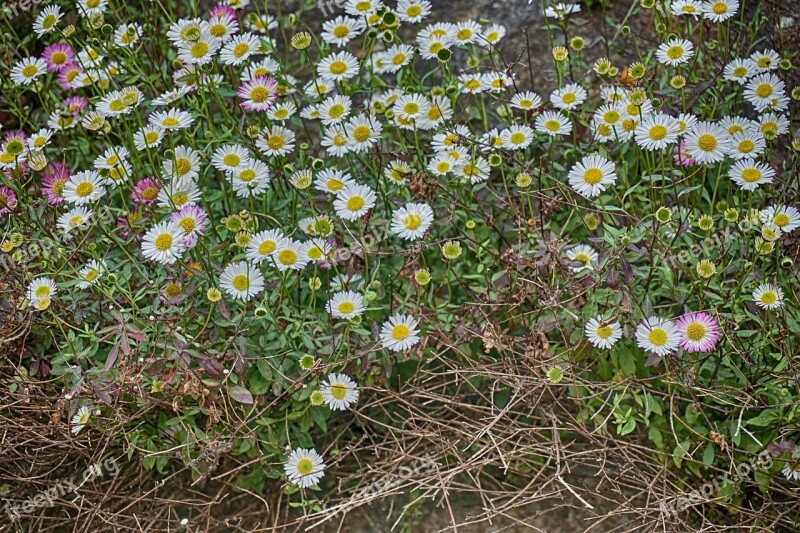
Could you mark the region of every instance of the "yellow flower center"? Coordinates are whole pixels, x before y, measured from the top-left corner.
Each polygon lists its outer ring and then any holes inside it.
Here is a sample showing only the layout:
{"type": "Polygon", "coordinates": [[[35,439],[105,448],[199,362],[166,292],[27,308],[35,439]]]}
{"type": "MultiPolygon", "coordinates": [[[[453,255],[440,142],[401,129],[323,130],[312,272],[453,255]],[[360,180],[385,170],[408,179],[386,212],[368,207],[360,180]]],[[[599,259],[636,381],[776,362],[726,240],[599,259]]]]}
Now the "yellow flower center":
{"type": "Polygon", "coordinates": [[[154,245],[157,250],[162,252],[170,249],[173,243],[173,239],[172,235],[164,233],[159,235],[154,241],[154,245]]]}
{"type": "Polygon", "coordinates": [[[231,153],[224,157],[223,162],[226,166],[233,167],[239,166],[241,162],[241,158],[237,154],[231,153]]]}
{"type": "Polygon", "coordinates": [[[567,93],[563,95],[562,100],[564,103],[569,104],[574,103],[577,99],[577,97],[575,93],[567,93]]]}
{"type": "Polygon", "coordinates": [[[191,233],[196,227],[196,223],[194,219],[190,217],[185,217],[180,220],[179,225],[187,234],[191,233]]]}
{"type": "Polygon", "coordinates": [[[346,206],[348,210],[356,212],[360,210],[364,207],[365,203],[364,199],[358,196],[354,196],[347,200],[346,206]]]}
{"type": "Polygon", "coordinates": [[[334,104],[329,108],[328,113],[329,118],[339,118],[345,111],[344,105],[339,104],[334,104]]]}
{"type": "Polygon", "coordinates": [[[715,14],[720,15],[727,13],[728,9],[727,3],[723,2],[718,2],[713,5],[712,10],[715,14]]]}
{"type": "Polygon", "coordinates": [[[268,240],[261,243],[258,249],[258,254],[265,256],[271,254],[275,250],[276,246],[275,241],[268,240]]]}
{"type": "Polygon", "coordinates": [[[418,5],[410,5],[406,10],[406,15],[411,18],[416,17],[420,15],[422,10],[420,6],[418,5]]]}
{"type": "Polygon", "coordinates": [[[404,63],[406,59],[406,55],[402,53],[397,53],[392,59],[393,64],[396,65],[400,65],[404,63]]]}
{"type": "Polygon", "coordinates": [[[372,131],[367,126],[361,125],[354,129],[352,134],[354,139],[358,142],[364,142],[368,140],[372,131]]]}
{"type": "Polygon", "coordinates": [[[698,147],[702,150],[706,152],[712,151],[717,148],[718,142],[716,137],[710,134],[703,134],[698,137],[697,142],[698,147]]]}
{"type": "Polygon", "coordinates": [[[312,473],[314,468],[313,461],[308,458],[301,458],[297,463],[297,469],[298,473],[302,476],[306,476],[312,473]]]}
{"type": "Polygon", "coordinates": [[[347,141],[346,137],[341,134],[337,133],[332,140],[334,146],[335,146],[339,147],[347,145],[347,141]]]}
{"type": "Polygon", "coordinates": [[[748,153],[754,150],[755,146],[753,142],[749,140],[744,140],[739,143],[738,147],[738,151],[742,153],[748,153]]]}
{"type": "Polygon", "coordinates": [[[587,253],[579,253],[575,255],[574,261],[576,261],[582,263],[585,265],[589,265],[591,262],[591,260],[587,253]]]}
{"type": "Polygon", "coordinates": [[[352,313],[355,309],[355,305],[351,302],[343,302],[338,305],[338,311],[342,314],[347,314],[352,313]]]}
{"type": "Polygon", "coordinates": [[[773,94],[773,89],[771,85],[767,83],[761,83],[756,89],[756,94],[762,98],[766,98],[773,94]]]}
{"type": "Polygon", "coordinates": [[[256,103],[262,103],[267,101],[270,95],[269,90],[262,86],[256,86],[251,90],[250,97],[251,100],[256,103]]]}
{"type": "Polygon", "coordinates": [[[666,54],[670,59],[674,60],[678,59],[682,57],[684,53],[684,49],[682,46],[676,45],[668,48],[666,54]]]}
{"type": "Polygon", "coordinates": [[[191,161],[187,158],[178,158],[175,162],[175,167],[177,175],[181,176],[190,172],[191,168],[191,161]]]}
{"type": "Polygon", "coordinates": [[[611,336],[613,331],[611,327],[608,325],[603,325],[605,326],[601,326],[596,329],[596,336],[602,339],[607,339],[611,336]]]}
{"type": "Polygon", "coordinates": [[[158,139],[158,133],[154,131],[149,131],[144,135],[144,139],[147,145],[155,143],[158,139]]]}
{"type": "Polygon", "coordinates": [[[403,223],[405,227],[411,230],[416,230],[422,225],[422,221],[420,216],[412,213],[407,215],[404,220],[403,223]]]}
{"type": "Polygon", "coordinates": [[[332,74],[339,75],[343,74],[346,71],[347,67],[346,63],[340,60],[338,60],[331,63],[329,69],[332,74]]]}
{"type": "Polygon", "coordinates": [[[774,216],[773,221],[774,224],[779,227],[782,228],[790,223],[789,216],[784,213],[779,213],[774,216]]]}
{"type": "Polygon", "coordinates": [[[777,302],[777,294],[771,291],[765,291],[761,296],[761,302],[766,305],[771,305],[777,302]]]}
{"type": "Polygon", "coordinates": [[[317,260],[321,258],[323,254],[322,250],[319,247],[315,246],[308,249],[307,254],[308,257],[313,260],[317,260]]]}
{"type": "Polygon", "coordinates": [[[613,124],[617,122],[621,118],[619,113],[614,110],[610,110],[603,114],[603,121],[609,124],[613,124]]]}
{"type": "Polygon", "coordinates": [[[50,295],[50,289],[47,285],[38,286],[35,292],[36,297],[39,298],[50,295]]]}
{"type": "Polygon", "coordinates": [[[651,330],[648,336],[649,342],[655,346],[663,346],[667,342],[668,338],[666,331],[660,328],[656,328],[651,330]]]}
{"type": "Polygon", "coordinates": [[[519,132],[515,132],[509,138],[511,143],[515,145],[521,144],[526,141],[526,137],[523,133],[519,132]]]}
{"type": "Polygon", "coordinates": [[[552,120],[548,120],[545,124],[545,128],[551,132],[555,132],[559,131],[561,127],[561,123],[557,120],[551,119],[552,120]]]}
{"type": "Polygon", "coordinates": [[[441,160],[443,161],[438,162],[436,166],[437,171],[440,173],[443,173],[448,172],[451,166],[449,162],[445,160],[441,160]]]}
{"type": "Polygon", "coordinates": [[[666,127],[662,125],[653,125],[649,131],[649,135],[650,139],[658,141],[664,139],[667,135],[668,131],[666,127]]]}
{"type": "Polygon", "coordinates": [[[697,322],[693,322],[687,326],[686,331],[686,336],[689,340],[694,341],[700,341],[705,337],[706,333],[706,327],[701,324],[697,322]]]}
{"type": "Polygon", "coordinates": [[[74,227],[79,225],[83,223],[84,220],[82,216],[78,215],[75,216],[70,218],[68,222],[70,227],[74,227]]]}
{"type": "Polygon", "coordinates": [[[176,193],[171,196],[171,200],[175,206],[179,207],[187,203],[189,199],[188,194],[182,193],[176,193]]]}
{"type": "Polygon", "coordinates": [[[246,169],[240,173],[239,176],[239,180],[245,182],[249,182],[255,179],[256,175],[255,171],[251,169],[246,169]]]}
{"type": "Polygon", "coordinates": [[[82,197],[86,197],[90,195],[94,190],[94,186],[89,182],[81,182],[76,186],[75,192],[78,196],[82,197]]]}
{"type": "Polygon", "coordinates": [[[210,34],[217,38],[223,37],[226,33],[226,27],[222,24],[219,23],[212,25],[209,29],[210,34]]]}
{"type": "Polygon", "coordinates": [[[396,324],[392,329],[391,333],[393,338],[399,341],[404,339],[410,334],[410,330],[406,325],[402,324],[396,324]]]}
{"type": "Polygon", "coordinates": [[[32,77],[38,73],[38,68],[34,65],[28,65],[23,68],[21,72],[23,76],[27,78],[31,78],[32,77]]]}
{"type": "Polygon", "coordinates": [[[163,119],[162,124],[165,127],[175,127],[179,125],[179,121],[175,118],[171,117],[167,117],[163,119]]]}
{"type": "Polygon", "coordinates": [[[759,68],[766,68],[770,67],[772,63],[770,58],[768,57],[762,57],[757,60],[757,64],[759,68]]]}
{"type": "Polygon", "coordinates": [[[49,29],[55,24],[57,20],[57,16],[54,14],[49,14],[43,19],[42,24],[42,28],[45,29],[49,29]]]}
{"type": "Polygon", "coordinates": [[[241,274],[234,276],[231,282],[234,288],[240,291],[245,291],[249,289],[250,283],[248,276],[241,274]]]}
{"type": "Polygon", "coordinates": [[[285,143],[284,138],[279,135],[271,135],[268,137],[267,144],[271,150],[278,150],[284,147],[285,143]]]}
{"type": "Polygon", "coordinates": [[[350,34],[350,29],[345,25],[338,25],[333,29],[332,33],[335,37],[340,39],[345,37],[350,34]]]}
{"type": "Polygon", "coordinates": [[[603,176],[602,171],[598,168],[593,167],[586,170],[583,177],[585,182],[590,185],[595,185],[601,182],[603,176]]]}
{"type": "Polygon", "coordinates": [[[250,50],[248,43],[239,43],[233,47],[232,53],[235,57],[240,58],[250,50]]]}
{"type": "Polygon", "coordinates": [[[65,63],[67,59],[67,55],[63,52],[59,51],[53,53],[50,57],[51,63],[58,65],[61,65],[65,63]]]}
{"type": "Polygon", "coordinates": [[[337,383],[330,386],[330,392],[333,397],[338,400],[342,400],[346,397],[347,389],[344,385],[337,383]]]}
{"type": "Polygon", "coordinates": [[[99,276],[99,270],[93,268],[86,272],[84,276],[84,280],[90,282],[92,282],[96,280],[99,276]]]}
{"type": "Polygon", "coordinates": [[[158,189],[154,187],[148,187],[142,191],[142,198],[147,201],[152,201],[156,199],[158,194],[158,189]]]}
{"type": "Polygon", "coordinates": [[[286,249],[281,251],[278,255],[278,260],[284,265],[293,265],[297,261],[298,257],[296,252],[290,249],[286,249]]]}
{"type": "Polygon", "coordinates": [[[736,67],[733,71],[733,76],[736,77],[740,78],[746,76],[747,72],[747,68],[743,66],[738,66],[740,67],[736,67]]]}
{"type": "Polygon", "coordinates": [[[330,190],[335,192],[341,190],[344,186],[343,182],[339,180],[335,179],[330,179],[327,184],[327,185],[330,190]]]}
{"type": "Polygon", "coordinates": [[[202,58],[208,53],[209,49],[208,45],[204,42],[198,40],[190,49],[190,54],[193,58],[198,59],[202,58]]]}
{"type": "Polygon", "coordinates": [[[480,87],[480,81],[476,79],[471,79],[473,80],[469,80],[466,84],[467,89],[472,90],[474,90],[480,87]]]}
{"type": "Polygon", "coordinates": [[[742,171],[742,179],[749,183],[753,183],[758,181],[761,179],[762,175],[761,171],[755,168],[747,168],[742,171]]]}
{"type": "Polygon", "coordinates": [[[473,34],[472,30],[468,28],[461,28],[457,33],[457,39],[463,41],[471,38],[473,34]]]}

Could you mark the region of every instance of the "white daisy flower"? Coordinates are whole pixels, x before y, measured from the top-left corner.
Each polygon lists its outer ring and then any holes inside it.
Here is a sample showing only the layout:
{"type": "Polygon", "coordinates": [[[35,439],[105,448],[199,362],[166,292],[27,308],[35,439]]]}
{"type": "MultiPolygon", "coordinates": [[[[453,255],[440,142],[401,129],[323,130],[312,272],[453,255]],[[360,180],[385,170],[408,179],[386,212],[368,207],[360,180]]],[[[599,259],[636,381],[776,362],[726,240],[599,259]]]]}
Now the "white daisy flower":
{"type": "Polygon", "coordinates": [[[350,112],[352,105],[350,98],[345,96],[335,95],[324,99],[317,107],[321,121],[326,125],[336,124],[340,123],[346,119],[350,112]]]}
{"type": "Polygon", "coordinates": [[[728,176],[743,190],[752,191],[764,184],[771,183],[776,173],[772,167],[764,163],[757,162],[751,159],[740,159],[733,164],[729,169],[728,176]]]}
{"type": "Polygon", "coordinates": [[[558,136],[564,136],[570,134],[572,130],[572,124],[570,120],[560,113],[551,111],[545,111],[536,118],[535,125],[535,130],[553,137],[558,136]]]}
{"type": "Polygon", "coordinates": [[[151,126],[158,127],[168,131],[174,131],[191,127],[195,120],[190,113],[173,108],[166,112],[160,111],[153,113],[149,118],[149,122],[151,126]]]}
{"type": "Polygon", "coordinates": [[[758,286],[752,293],[753,300],[761,308],[770,310],[780,308],[783,304],[783,299],[784,295],[782,289],[776,285],[768,283],[765,283],[758,286]]]}
{"type": "Polygon", "coordinates": [[[618,321],[614,320],[604,320],[602,316],[598,316],[587,321],[584,328],[585,335],[591,344],[600,349],[607,349],[612,347],[622,336],[622,329],[618,321]]]}
{"type": "Polygon", "coordinates": [[[134,132],[133,139],[135,148],[139,151],[144,151],[150,148],[155,148],[159,146],[163,138],[163,134],[164,130],[162,128],[155,126],[146,126],[134,132]]]}
{"type": "Polygon", "coordinates": [[[103,154],[95,159],[93,163],[94,166],[98,171],[104,169],[108,170],[117,166],[129,158],[130,154],[126,148],[122,146],[115,146],[105,150],[103,154]]]}
{"type": "Polygon", "coordinates": [[[326,241],[320,238],[315,238],[302,243],[302,250],[304,255],[312,262],[319,262],[328,260],[334,248],[326,241]]]}
{"type": "Polygon", "coordinates": [[[356,76],[359,70],[358,60],[351,53],[343,51],[330,55],[321,60],[317,68],[317,75],[324,80],[331,81],[348,80],[356,76]]]}
{"type": "Polygon", "coordinates": [[[256,141],[256,145],[265,155],[274,156],[281,156],[291,153],[294,149],[296,138],[294,132],[287,128],[275,125],[262,131],[256,141]]]}
{"type": "Polygon", "coordinates": [[[764,135],[765,139],[770,140],[774,139],[779,136],[788,133],[789,129],[789,120],[782,114],[778,114],[770,112],[761,116],[758,122],[759,122],[758,129],[764,135]]]}
{"type": "Polygon", "coordinates": [[[518,93],[513,96],[511,100],[511,106],[521,110],[530,111],[538,109],[542,104],[542,100],[540,96],[533,92],[529,91],[523,91],[525,92],[518,93]]]}
{"type": "Polygon", "coordinates": [[[71,432],[75,435],[82,431],[89,422],[91,418],[91,413],[89,407],[85,406],[81,406],[72,418],[71,421],[72,425],[71,432]]]}
{"type": "Polygon", "coordinates": [[[430,0],[398,0],[396,11],[397,15],[403,22],[416,23],[420,22],[431,13],[432,8],[430,0]]]}
{"type": "Polygon", "coordinates": [[[190,181],[194,180],[199,176],[200,164],[200,158],[198,153],[190,147],[178,146],[174,149],[173,158],[162,161],[162,166],[165,176],[174,181],[190,181]]]}
{"type": "Polygon", "coordinates": [[[407,350],[415,345],[420,341],[418,325],[420,321],[411,315],[398,313],[387,320],[382,326],[380,336],[381,342],[383,347],[396,352],[407,350]]]}
{"type": "Polygon", "coordinates": [[[235,16],[228,14],[217,14],[208,21],[208,33],[221,42],[228,42],[239,30],[239,26],[235,16]]]}
{"type": "Polygon", "coordinates": [[[237,196],[243,198],[253,197],[265,192],[271,181],[271,176],[269,167],[263,161],[252,159],[245,164],[230,173],[233,188],[237,196]]]}
{"type": "Polygon", "coordinates": [[[780,228],[783,233],[788,233],[800,227],[800,211],[794,207],[782,205],[774,205],[764,209],[760,213],[761,222],[765,224],[771,223],[780,228]]]}
{"type": "Polygon", "coordinates": [[[693,43],[685,39],[673,38],[659,46],[656,52],[656,58],[660,63],[675,66],[688,62],[694,55],[693,43]]]}
{"type": "Polygon", "coordinates": [[[94,284],[98,283],[101,277],[103,276],[107,269],[106,264],[101,260],[90,260],[78,273],[78,275],[81,280],[77,285],[79,289],[85,289],[94,284]]]}
{"type": "Polygon", "coordinates": [[[261,46],[259,39],[255,34],[249,32],[235,37],[226,43],[220,52],[220,61],[222,64],[235,66],[240,64],[249,59],[253,54],[258,53],[261,46]]]}
{"type": "Polygon", "coordinates": [[[59,216],[57,221],[57,225],[67,236],[73,229],[81,227],[87,224],[93,213],[92,211],[82,206],[78,206],[59,216]]]}
{"type": "Polygon", "coordinates": [[[58,5],[52,5],[44,8],[39,14],[35,20],[33,26],[33,31],[36,33],[37,37],[41,37],[54,29],[63,16],[58,5]]]}
{"type": "Polygon", "coordinates": [[[201,195],[199,188],[194,182],[188,179],[180,179],[176,180],[172,180],[159,190],[157,198],[157,205],[161,207],[168,207],[174,210],[177,210],[184,206],[195,205],[199,202],[201,195]]]}
{"type": "Polygon", "coordinates": [[[28,291],[27,295],[29,300],[34,303],[45,298],[50,299],[56,294],[57,290],[55,283],[52,279],[45,277],[40,277],[31,281],[28,287],[28,291]]]}
{"type": "Polygon", "coordinates": [[[34,57],[27,57],[17,62],[11,70],[10,77],[17,85],[28,85],[34,80],[47,72],[47,65],[42,59],[34,57]]]}
{"type": "Polygon", "coordinates": [[[636,337],[638,346],[661,357],[669,354],[673,352],[678,348],[680,340],[680,335],[674,323],[670,320],[663,319],[656,317],[650,317],[638,325],[636,329],[636,337]]]}
{"type": "Polygon", "coordinates": [[[358,401],[359,395],[358,385],[355,381],[345,374],[329,374],[326,381],[321,382],[320,391],[322,392],[325,404],[333,411],[343,411],[348,409],[358,401]]]}
{"type": "Polygon", "coordinates": [[[599,260],[599,256],[596,251],[587,245],[577,245],[566,252],[567,258],[574,263],[580,263],[576,266],[570,266],[574,273],[578,273],[585,270],[593,270],[599,260]]]}
{"type": "Polygon", "coordinates": [[[284,466],[285,473],[291,483],[301,488],[307,488],[316,485],[324,475],[324,471],[326,466],[321,456],[313,449],[296,448],[289,456],[287,461],[284,466]]]}
{"type": "Polygon", "coordinates": [[[550,94],[550,98],[551,104],[559,109],[566,109],[571,110],[580,106],[587,99],[587,93],[579,84],[568,84],[550,94]]]}
{"type": "Polygon", "coordinates": [[[84,17],[88,17],[105,12],[107,8],[108,0],[77,0],[76,6],[84,17]]]}
{"type": "Polygon", "coordinates": [[[499,24],[490,24],[486,29],[482,31],[479,37],[478,43],[482,46],[486,48],[497,45],[502,38],[506,35],[506,28],[499,24]]]}
{"type": "Polygon", "coordinates": [[[377,119],[364,114],[360,114],[350,119],[345,126],[345,130],[348,141],[348,148],[356,153],[360,153],[369,150],[371,146],[377,142],[381,135],[382,129],[382,125],[377,119]]]}
{"type": "Polygon", "coordinates": [[[414,55],[414,48],[411,46],[402,44],[400,45],[395,45],[380,54],[383,64],[376,72],[381,73],[394,73],[401,69],[404,66],[410,63],[414,55]]]}
{"type": "Polygon", "coordinates": [[[749,59],[736,58],[726,65],[723,71],[723,76],[725,80],[737,82],[738,83],[744,85],[749,77],[753,76],[758,71],[753,61],[749,59]]]}
{"type": "Polygon", "coordinates": [[[250,163],[250,158],[248,150],[243,146],[236,144],[227,144],[216,149],[211,160],[213,166],[221,172],[233,172],[250,163]]]}
{"type": "Polygon", "coordinates": [[[756,75],[747,81],[744,92],[744,97],[760,112],[767,110],[782,111],[776,107],[776,102],[780,102],[785,92],[785,87],[784,82],[775,75],[770,73],[766,73],[756,75]]]}
{"type": "Polygon", "coordinates": [[[709,164],[722,161],[731,150],[731,140],[730,136],[726,130],[718,124],[707,122],[699,122],[685,135],[686,149],[688,154],[702,164],[709,164]]]}
{"type": "Polygon", "coordinates": [[[310,259],[305,255],[302,244],[289,238],[285,238],[279,242],[277,247],[272,256],[272,261],[279,271],[283,272],[289,270],[302,270],[310,259]]]}
{"type": "Polygon", "coordinates": [[[671,2],[670,7],[672,14],[676,16],[693,16],[696,20],[702,13],[703,5],[699,0],[678,0],[671,2]]]}
{"type": "Polygon", "coordinates": [[[346,187],[356,184],[348,174],[336,169],[324,169],[319,172],[314,183],[315,189],[324,192],[331,193],[336,195],[343,191],[346,187]]]}
{"type": "Polygon", "coordinates": [[[585,157],[574,165],[568,175],[569,185],[580,194],[588,198],[592,198],[597,196],[606,189],[606,186],[615,183],[617,178],[614,164],[610,161],[598,155],[591,155],[585,157]]]}
{"type": "Polygon", "coordinates": [[[734,16],[739,7],[739,3],[738,0],[707,0],[703,2],[703,17],[714,22],[722,22],[734,16]]]}
{"type": "Polygon", "coordinates": [[[634,131],[634,136],[636,143],[644,149],[650,151],[662,150],[671,144],[676,142],[680,126],[676,119],[666,114],[654,114],[642,120],[636,127],[634,131]]]}
{"type": "MultiPolygon", "coordinates": [[[[345,6],[345,10],[348,14],[353,15],[361,19],[368,15],[375,13],[380,8],[383,6],[381,0],[347,0],[345,6]]],[[[340,7],[342,2],[337,2],[340,7]]]]}
{"type": "Polygon", "coordinates": [[[500,135],[504,148],[512,151],[525,149],[534,141],[534,130],[525,125],[514,125],[502,131],[500,135]]]}
{"type": "Polygon", "coordinates": [[[204,65],[213,61],[214,57],[221,45],[221,41],[210,34],[203,32],[197,40],[191,41],[180,41],[178,45],[178,57],[185,63],[189,65],[204,65]]]}
{"type": "Polygon", "coordinates": [[[327,305],[327,309],[333,318],[349,320],[362,314],[365,310],[363,296],[359,293],[349,290],[334,293],[327,305]]]}
{"type": "Polygon", "coordinates": [[[155,225],[143,237],[141,246],[143,257],[168,265],[174,264],[181,256],[185,250],[184,243],[184,230],[174,222],[166,221],[155,225]]]}
{"type": "Polygon", "coordinates": [[[369,212],[376,203],[376,194],[371,188],[365,185],[353,184],[344,188],[337,196],[334,202],[334,208],[338,216],[346,220],[353,221],[357,220],[369,212]]]}
{"type": "Polygon", "coordinates": [[[323,23],[321,36],[324,41],[329,44],[334,44],[340,47],[345,45],[364,31],[365,27],[363,21],[353,18],[340,15],[323,23]]]}
{"type": "Polygon", "coordinates": [[[488,88],[484,84],[484,77],[479,73],[468,73],[466,74],[461,74],[458,78],[459,83],[463,91],[470,94],[477,94],[482,92],[488,88]]]}
{"type": "Polygon", "coordinates": [[[778,68],[778,65],[780,61],[780,56],[775,50],[769,49],[765,49],[761,51],[753,52],[749,58],[755,65],[755,68],[760,72],[767,72],[778,68]]]}
{"type": "Polygon", "coordinates": [[[766,148],[766,143],[762,133],[757,130],[749,129],[748,130],[732,134],[731,142],[732,148],[729,156],[735,160],[749,158],[754,158],[762,154],[766,148]]]}
{"type": "Polygon", "coordinates": [[[481,32],[481,27],[476,21],[470,20],[465,20],[467,21],[457,22],[455,29],[455,39],[456,43],[463,46],[475,42],[480,38],[481,32]]]}
{"type": "Polygon", "coordinates": [[[267,115],[268,119],[278,122],[283,122],[291,118],[296,113],[297,109],[295,105],[291,102],[287,101],[278,103],[268,110],[267,115]]]}
{"type": "Polygon", "coordinates": [[[489,179],[490,167],[487,161],[483,157],[477,156],[467,160],[460,161],[456,166],[455,171],[457,175],[468,180],[473,184],[479,183],[489,179]]]}
{"type": "Polygon", "coordinates": [[[47,128],[43,128],[29,137],[27,142],[28,148],[32,151],[37,151],[41,150],[47,146],[53,133],[53,131],[47,128]]]}
{"type": "Polygon", "coordinates": [[[114,41],[117,46],[126,47],[130,48],[138,42],[142,35],[143,30],[142,26],[136,23],[127,24],[125,23],[117,27],[114,33],[114,41]]]}
{"type": "Polygon", "coordinates": [[[220,285],[227,294],[235,299],[240,299],[245,302],[250,300],[262,292],[265,286],[263,277],[258,268],[245,261],[230,263],[224,270],[220,276],[220,285]]]}
{"type": "Polygon", "coordinates": [[[285,237],[281,231],[276,229],[262,231],[252,235],[250,242],[247,247],[246,258],[257,265],[271,257],[285,237]]]}
{"type": "Polygon", "coordinates": [[[95,170],[76,172],[64,186],[63,191],[63,198],[68,202],[79,206],[95,202],[104,196],[106,192],[104,184],[104,179],[95,170]]]}
{"type": "Polygon", "coordinates": [[[391,232],[403,239],[411,241],[422,238],[425,232],[430,226],[433,221],[434,217],[433,211],[427,203],[410,203],[405,206],[394,211],[392,215],[391,232]]]}
{"type": "Polygon", "coordinates": [[[340,125],[332,125],[325,129],[325,135],[321,141],[321,145],[326,148],[329,155],[337,157],[341,157],[350,151],[351,142],[348,137],[344,126],[340,125]]]}

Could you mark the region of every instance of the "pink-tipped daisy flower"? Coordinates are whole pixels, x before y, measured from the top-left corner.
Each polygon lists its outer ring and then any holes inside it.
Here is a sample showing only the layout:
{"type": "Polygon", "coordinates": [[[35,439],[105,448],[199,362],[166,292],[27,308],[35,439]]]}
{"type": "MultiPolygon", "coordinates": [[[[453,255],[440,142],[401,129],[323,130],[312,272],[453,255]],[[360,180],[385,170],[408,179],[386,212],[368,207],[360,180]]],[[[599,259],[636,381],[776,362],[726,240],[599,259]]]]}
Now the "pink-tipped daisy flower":
{"type": "Polygon", "coordinates": [[[675,322],[680,335],[680,346],[689,352],[709,352],[714,350],[716,343],[720,337],[720,330],[716,321],[710,314],[703,312],[692,312],[684,315],[675,322]]]}

